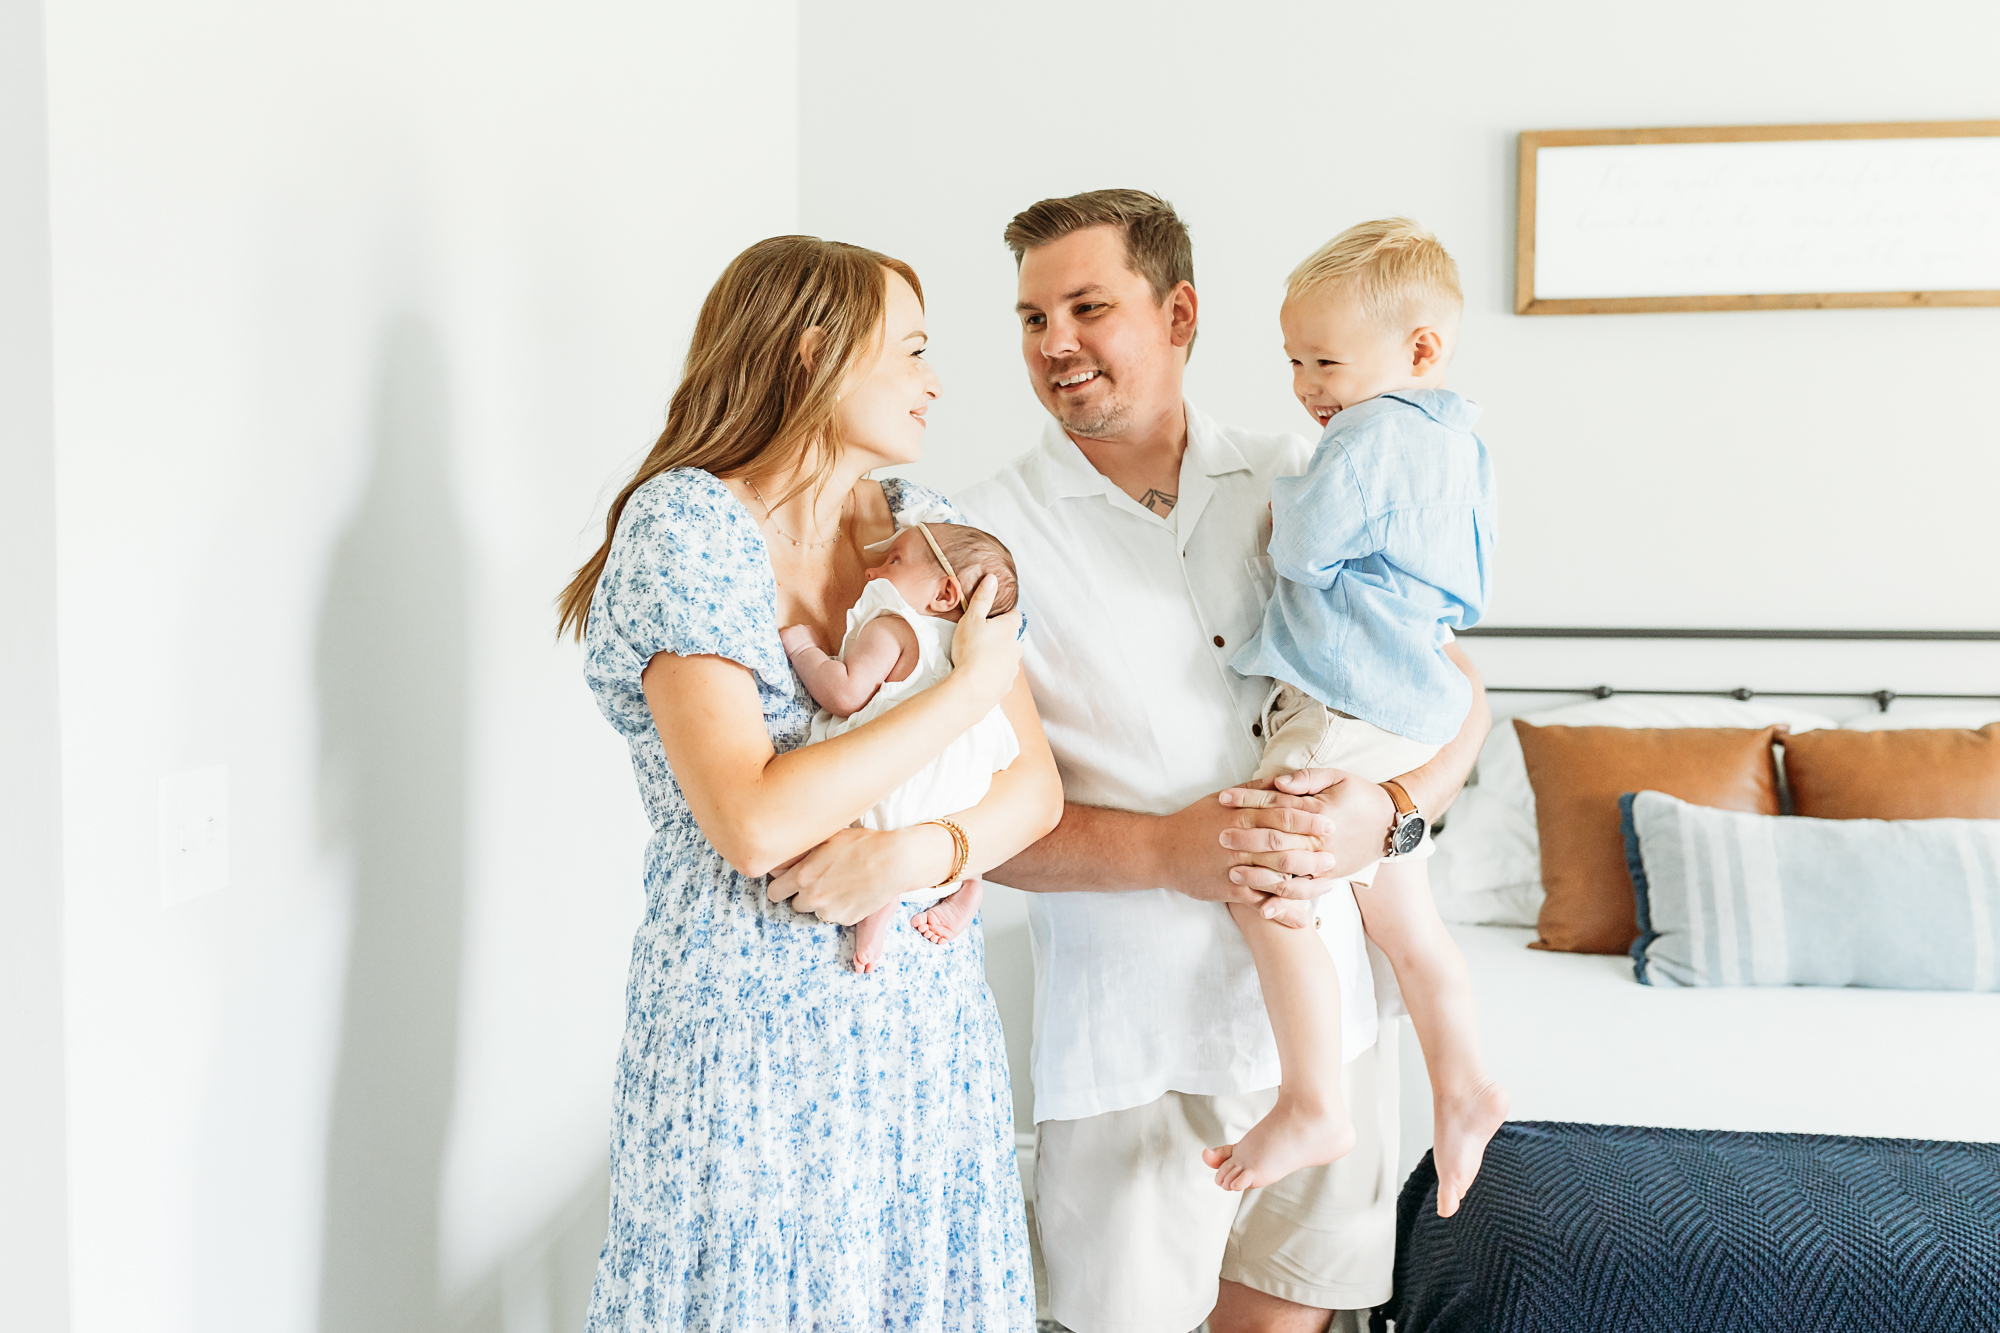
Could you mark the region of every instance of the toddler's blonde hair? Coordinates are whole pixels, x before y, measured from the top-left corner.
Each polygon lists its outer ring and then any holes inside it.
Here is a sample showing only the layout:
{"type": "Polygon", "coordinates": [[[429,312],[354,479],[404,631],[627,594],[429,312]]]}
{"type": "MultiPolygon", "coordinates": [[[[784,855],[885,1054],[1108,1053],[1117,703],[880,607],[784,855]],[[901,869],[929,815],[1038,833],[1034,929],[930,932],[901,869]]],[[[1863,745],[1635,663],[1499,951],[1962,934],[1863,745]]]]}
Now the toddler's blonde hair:
{"type": "Polygon", "coordinates": [[[1287,298],[1335,289],[1352,291],[1366,316],[1398,331],[1438,318],[1455,320],[1462,310],[1463,300],[1456,263],[1432,234],[1410,218],[1396,217],[1355,224],[1321,247],[1298,266],[1287,278],[1287,298]]]}

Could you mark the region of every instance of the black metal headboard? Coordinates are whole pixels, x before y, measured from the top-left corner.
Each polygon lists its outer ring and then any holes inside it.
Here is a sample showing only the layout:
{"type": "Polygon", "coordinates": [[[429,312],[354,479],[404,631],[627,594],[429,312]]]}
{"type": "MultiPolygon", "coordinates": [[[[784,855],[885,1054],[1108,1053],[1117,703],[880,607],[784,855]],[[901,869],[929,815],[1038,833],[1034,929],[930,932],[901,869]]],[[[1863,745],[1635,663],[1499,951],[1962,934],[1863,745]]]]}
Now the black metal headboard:
{"type": "MultiPolygon", "coordinates": [[[[1848,641],[1853,642],[2000,642],[2000,630],[1860,630],[1535,627],[1479,627],[1461,631],[1461,637],[1554,640],[1848,641]]],[[[1700,690],[1668,689],[1615,689],[1609,685],[1540,687],[1487,685],[1489,693],[1578,694],[1605,700],[1619,694],[1750,699],[1761,693],[1800,698],[1872,699],[1884,713],[1897,698],[1932,700],[2000,700],[2000,694],[1932,693],[1901,693],[1887,689],[1872,691],[1842,691],[1754,690],[1747,688],[1700,690]]]]}

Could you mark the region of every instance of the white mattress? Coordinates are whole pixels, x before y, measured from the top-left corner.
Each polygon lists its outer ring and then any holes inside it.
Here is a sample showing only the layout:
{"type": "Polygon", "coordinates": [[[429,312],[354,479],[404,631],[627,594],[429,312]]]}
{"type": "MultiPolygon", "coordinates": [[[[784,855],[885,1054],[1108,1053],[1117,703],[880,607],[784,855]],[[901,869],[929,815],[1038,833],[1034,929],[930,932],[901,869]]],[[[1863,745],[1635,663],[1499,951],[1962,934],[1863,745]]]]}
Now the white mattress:
{"type": "MultiPolygon", "coordinates": [[[[1513,1119],[2000,1142],[2000,995],[1795,987],[1672,989],[1639,985],[1627,958],[1550,953],[1527,949],[1533,929],[1454,925],[1449,928],[1467,957],[1479,1001],[1481,1036],[1490,1069],[1510,1091],[1513,1119]]],[[[1405,1019],[1402,1025],[1403,1108],[1401,1156],[1407,1171],[1431,1144],[1430,1092],[1415,1038],[1405,1019]]]]}

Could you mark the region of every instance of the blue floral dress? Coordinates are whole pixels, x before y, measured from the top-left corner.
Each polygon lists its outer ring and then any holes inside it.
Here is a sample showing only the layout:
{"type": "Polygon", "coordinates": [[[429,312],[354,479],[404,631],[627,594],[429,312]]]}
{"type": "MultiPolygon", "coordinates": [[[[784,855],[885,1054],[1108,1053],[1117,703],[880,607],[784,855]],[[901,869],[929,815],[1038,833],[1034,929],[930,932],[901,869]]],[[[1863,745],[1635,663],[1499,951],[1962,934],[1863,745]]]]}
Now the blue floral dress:
{"type": "MultiPolygon", "coordinates": [[[[587,678],[603,713],[626,738],[653,833],[646,854],[647,910],[634,942],[612,1128],[610,1225],[591,1300],[590,1333],[698,1330],[1025,1330],[1033,1328],[1033,1288],[1013,1138],[1011,1092],[999,1019],[984,976],[980,926],[941,948],[915,934],[901,905],[885,967],[865,976],[849,970],[839,928],[765,899],[765,881],[736,874],[703,836],[667,763],[639,679],[655,653],[727,656],[753,671],[772,743],[781,753],[804,742],[815,709],[778,641],[774,577],[760,527],[722,483],[705,471],[677,468],[639,487],[620,518],[586,633],[587,678]]],[[[898,517],[941,502],[932,491],[889,480],[883,490],[898,517]]]]}

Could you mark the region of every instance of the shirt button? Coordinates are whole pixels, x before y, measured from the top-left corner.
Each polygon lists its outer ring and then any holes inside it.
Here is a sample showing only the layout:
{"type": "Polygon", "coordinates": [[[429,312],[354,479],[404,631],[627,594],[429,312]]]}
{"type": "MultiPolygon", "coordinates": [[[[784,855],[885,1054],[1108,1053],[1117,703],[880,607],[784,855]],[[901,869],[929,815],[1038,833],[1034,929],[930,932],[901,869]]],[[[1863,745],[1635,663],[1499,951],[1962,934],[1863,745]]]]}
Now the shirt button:
{"type": "Polygon", "coordinates": [[[1253,723],[1251,727],[1251,734],[1255,737],[1261,738],[1262,734],[1262,727],[1260,722],[1258,723],[1253,723]]]}
{"type": "Polygon", "coordinates": [[[1219,648],[1225,646],[1225,641],[1223,636],[1217,635],[1213,638],[1214,645],[1219,648]]]}

